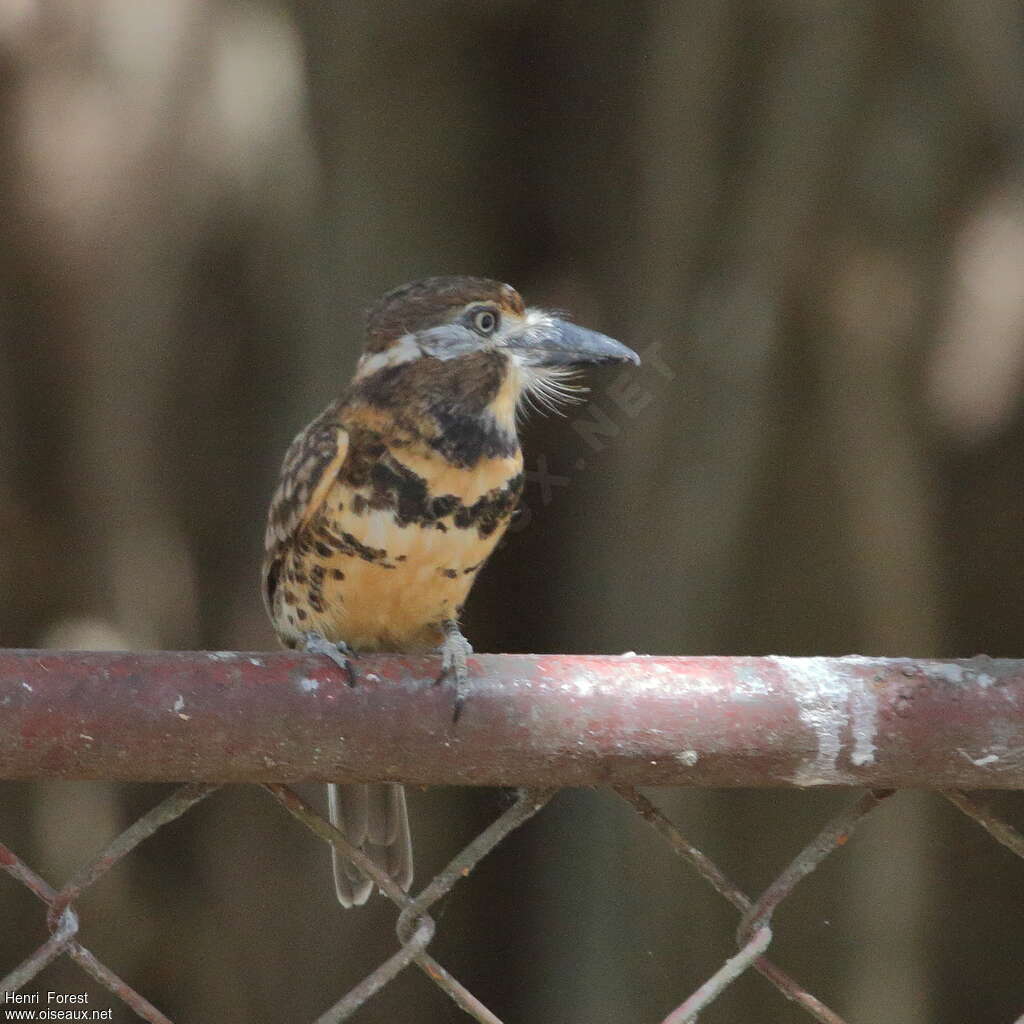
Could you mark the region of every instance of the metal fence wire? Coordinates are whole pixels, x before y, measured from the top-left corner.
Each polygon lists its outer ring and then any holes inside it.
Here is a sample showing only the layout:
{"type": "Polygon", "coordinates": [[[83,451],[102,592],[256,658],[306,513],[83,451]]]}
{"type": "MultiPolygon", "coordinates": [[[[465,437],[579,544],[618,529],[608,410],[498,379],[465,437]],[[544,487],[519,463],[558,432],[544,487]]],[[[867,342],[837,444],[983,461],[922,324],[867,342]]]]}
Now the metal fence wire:
{"type": "MultiPolygon", "coordinates": [[[[805,770],[847,772],[859,770],[898,782],[900,772],[917,781],[906,763],[911,703],[924,705],[926,719],[945,696],[958,723],[941,739],[959,744],[946,750],[933,744],[924,760],[950,755],[945,777],[959,773],[969,785],[987,777],[989,787],[1022,788],[1021,704],[1024,694],[1024,664],[1017,662],[919,662],[858,659],[673,659],[691,687],[676,692],[677,722],[659,685],[660,736],[677,728],[674,774],[685,782],[702,759],[713,761],[730,743],[715,723],[692,721],[686,695],[717,679],[716,697],[729,697],[722,723],[738,714],[764,715],[766,708],[751,709],[750,695],[761,695],[770,717],[795,694],[795,714],[814,738],[801,749],[805,770]],[[961,743],[977,743],[996,707],[1000,723],[976,757],[961,743]],[[727,669],[739,670],[745,689],[730,689],[727,669]],[[863,707],[866,692],[875,700],[869,716],[863,707]],[[897,680],[916,680],[910,690],[897,680]]],[[[649,774],[662,781],[650,746],[664,744],[664,738],[639,745],[623,701],[638,693],[626,685],[605,695],[619,710],[615,733],[590,740],[598,751],[607,743],[631,748],[618,764],[605,757],[604,770],[613,789],[737,912],[736,953],[664,1018],[662,1024],[692,1023],[738,976],[752,969],[812,1019],[828,1024],[846,1022],[766,955],[772,943],[772,916],[805,877],[843,848],[854,829],[896,790],[870,787],[829,820],[756,899],[746,894],[634,785],[622,782],[646,760],[649,774]]],[[[47,710],[54,744],[62,743],[62,731],[52,727],[56,707],[87,744],[95,744],[105,709],[87,711],[88,694],[77,712],[67,703],[69,675],[84,678],[130,666],[143,686],[135,710],[141,732],[148,712],[169,702],[173,714],[189,723],[215,713],[217,700],[231,699],[231,666],[289,658],[288,682],[307,694],[319,689],[325,669],[297,656],[216,655],[211,663],[208,655],[77,655],[52,652],[1,652],[0,657],[0,719],[8,716],[7,733],[32,737],[33,714],[47,710]],[[152,668],[179,658],[202,678],[180,679],[190,696],[153,684],[152,668]],[[66,667],[58,684],[46,686],[56,664],[66,667]],[[204,685],[210,685],[212,704],[203,705],[204,685]]],[[[318,838],[338,848],[375,882],[396,909],[396,951],[317,1019],[317,1024],[346,1021],[404,969],[416,965],[474,1021],[501,1024],[500,1019],[428,952],[438,925],[429,911],[511,833],[543,809],[559,786],[520,787],[516,801],[470,842],[416,895],[407,894],[283,782],[259,781],[264,791],[318,838]]],[[[57,958],[66,955],[146,1021],[170,1024],[169,1018],[81,944],[77,901],[137,846],[218,789],[218,783],[189,782],[136,821],[60,889],[53,888],[7,846],[0,843],[0,866],[42,902],[50,937],[0,981],[0,991],[20,990],[57,958]]],[[[42,743],[12,743],[0,763],[2,777],[74,776],[76,761],[42,743]]],[[[1024,858],[1024,836],[979,799],[959,789],[945,789],[944,797],[1018,857],[1024,858]]],[[[410,692],[422,693],[426,665],[393,658],[392,671],[409,679],[410,692]]],[[[119,778],[131,777],[120,751],[112,748],[77,774],[102,778],[102,765],[120,763],[119,778]]],[[[173,742],[161,773],[151,765],[135,769],[142,780],[173,771],[190,744],[183,740],[177,752],[173,742]]],[[[746,752],[751,759],[772,755],[787,723],[780,717],[774,731],[762,729],[761,749],[746,752]]],[[[591,674],[588,682],[578,677],[568,702],[589,701],[599,688],[591,674]]],[[[481,770],[487,782],[502,774],[499,752],[493,765],[481,770]]],[[[342,686],[333,696],[363,701],[342,686]]],[[[367,775],[400,780],[400,775],[370,770],[367,775]]],[[[615,659],[593,659],[616,668],[626,664],[615,659]]],[[[647,665],[647,678],[659,676],[654,662],[647,665]]],[[[512,723],[519,745],[530,742],[512,723]]],[[[521,663],[543,669],[544,658],[521,663]]],[[[667,688],[683,687],[676,673],[667,688]]],[[[511,656],[492,656],[490,668],[511,656]]],[[[490,697],[506,693],[507,679],[490,697]]],[[[434,688],[427,699],[441,701],[434,688]]]]}

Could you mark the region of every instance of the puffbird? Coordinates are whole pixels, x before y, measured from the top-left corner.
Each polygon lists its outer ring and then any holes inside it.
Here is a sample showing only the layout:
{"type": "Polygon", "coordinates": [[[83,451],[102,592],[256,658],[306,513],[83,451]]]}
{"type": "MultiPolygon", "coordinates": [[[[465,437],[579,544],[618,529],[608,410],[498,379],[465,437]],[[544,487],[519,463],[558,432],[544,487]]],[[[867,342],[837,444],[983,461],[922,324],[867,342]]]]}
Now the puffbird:
{"type": "MultiPolygon", "coordinates": [[[[637,355],[623,344],[544,310],[526,307],[517,291],[507,284],[477,277],[453,276],[424,279],[390,291],[373,306],[367,317],[365,348],[348,389],[297,435],[287,452],[267,517],[262,597],[282,644],[329,655],[356,681],[351,657],[361,652],[441,652],[441,676],[454,683],[454,716],[457,720],[467,696],[469,643],[458,626],[464,603],[478,573],[506,529],[523,489],[525,473],[516,424],[525,405],[555,406],[572,395],[571,376],[583,364],[640,363],[637,355]]],[[[329,820],[406,890],[412,882],[413,862],[405,794],[399,783],[328,785],[329,820]]],[[[350,861],[333,851],[336,895],[344,907],[366,903],[373,885],[350,861]]]]}

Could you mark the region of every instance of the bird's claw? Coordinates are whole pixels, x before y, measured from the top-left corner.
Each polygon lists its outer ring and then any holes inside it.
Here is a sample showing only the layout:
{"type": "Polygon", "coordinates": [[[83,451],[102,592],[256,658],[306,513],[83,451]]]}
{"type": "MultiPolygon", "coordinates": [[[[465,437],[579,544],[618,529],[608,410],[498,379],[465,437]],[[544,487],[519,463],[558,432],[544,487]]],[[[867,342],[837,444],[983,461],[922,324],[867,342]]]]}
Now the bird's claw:
{"type": "Polygon", "coordinates": [[[348,685],[353,688],[357,682],[353,661],[354,653],[350,647],[343,641],[332,642],[327,640],[322,634],[315,632],[309,632],[304,635],[304,650],[311,653],[321,654],[326,656],[344,671],[348,685]]]}
{"type": "Polygon", "coordinates": [[[457,722],[462,712],[468,693],[468,676],[467,659],[474,649],[455,623],[446,623],[444,629],[444,639],[439,648],[442,660],[441,672],[434,683],[439,684],[450,678],[454,679],[456,692],[453,712],[453,722],[457,722]]]}

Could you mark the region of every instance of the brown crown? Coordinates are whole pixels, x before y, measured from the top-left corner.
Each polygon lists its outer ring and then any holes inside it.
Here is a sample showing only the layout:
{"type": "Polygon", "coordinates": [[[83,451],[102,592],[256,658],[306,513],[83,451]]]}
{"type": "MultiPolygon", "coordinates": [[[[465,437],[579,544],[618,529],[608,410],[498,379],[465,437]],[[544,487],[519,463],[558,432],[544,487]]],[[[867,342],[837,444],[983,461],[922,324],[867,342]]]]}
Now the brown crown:
{"type": "Polygon", "coordinates": [[[506,311],[519,315],[524,313],[523,302],[517,291],[509,285],[490,279],[465,276],[445,276],[429,278],[403,285],[388,292],[367,313],[367,352],[376,352],[387,348],[395,341],[404,335],[446,322],[454,310],[473,302],[493,302],[506,311]]]}

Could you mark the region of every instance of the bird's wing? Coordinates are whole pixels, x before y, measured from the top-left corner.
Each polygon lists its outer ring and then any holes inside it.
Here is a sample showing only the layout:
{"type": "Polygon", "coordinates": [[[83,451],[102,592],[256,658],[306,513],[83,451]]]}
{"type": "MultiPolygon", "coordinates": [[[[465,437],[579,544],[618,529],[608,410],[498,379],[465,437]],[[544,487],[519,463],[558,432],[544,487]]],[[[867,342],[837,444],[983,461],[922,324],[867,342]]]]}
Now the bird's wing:
{"type": "Polygon", "coordinates": [[[318,511],[344,463],[349,447],[349,434],[340,423],[338,406],[333,404],[296,436],[286,453],[278,486],[272,498],[266,529],[263,568],[263,596],[270,609],[280,570],[281,557],[300,528],[318,511]]]}

